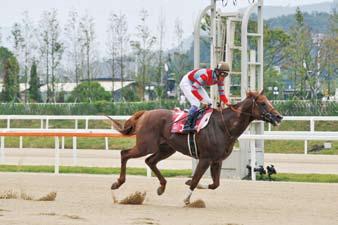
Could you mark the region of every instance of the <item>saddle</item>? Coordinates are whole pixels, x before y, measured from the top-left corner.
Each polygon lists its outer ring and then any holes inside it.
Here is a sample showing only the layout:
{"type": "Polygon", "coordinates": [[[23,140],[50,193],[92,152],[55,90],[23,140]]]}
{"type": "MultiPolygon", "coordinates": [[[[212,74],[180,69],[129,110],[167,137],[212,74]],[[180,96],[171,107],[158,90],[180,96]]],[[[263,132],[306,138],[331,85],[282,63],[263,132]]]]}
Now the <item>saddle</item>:
{"type": "MultiPolygon", "coordinates": [[[[173,110],[172,123],[171,133],[175,133],[182,134],[183,128],[186,122],[188,117],[188,113],[185,111],[177,108],[173,110]]],[[[195,125],[195,129],[197,133],[202,129],[207,126],[211,115],[213,111],[213,109],[211,108],[206,109],[208,110],[203,110],[197,117],[197,119],[195,125]]]]}

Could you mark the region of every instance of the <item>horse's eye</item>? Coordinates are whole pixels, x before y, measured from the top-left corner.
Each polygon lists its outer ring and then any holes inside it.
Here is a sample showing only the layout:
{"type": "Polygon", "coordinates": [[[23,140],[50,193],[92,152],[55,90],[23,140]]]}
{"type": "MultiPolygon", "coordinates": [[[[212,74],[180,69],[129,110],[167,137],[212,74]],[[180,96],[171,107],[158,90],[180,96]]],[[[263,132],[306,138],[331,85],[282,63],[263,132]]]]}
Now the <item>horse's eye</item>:
{"type": "Polygon", "coordinates": [[[260,104],[263,106],[266,106],[266,103],[264,102],[260,104]]]}

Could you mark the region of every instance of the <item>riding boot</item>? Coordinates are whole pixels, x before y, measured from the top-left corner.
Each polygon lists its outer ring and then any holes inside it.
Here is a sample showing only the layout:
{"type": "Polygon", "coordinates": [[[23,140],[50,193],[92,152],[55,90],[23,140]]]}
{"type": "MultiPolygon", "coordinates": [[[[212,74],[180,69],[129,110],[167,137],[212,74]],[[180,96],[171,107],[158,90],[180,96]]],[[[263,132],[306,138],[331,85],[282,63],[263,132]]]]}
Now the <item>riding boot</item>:
{"type": "Polygon", "coordinates": [[[188,118],[185,124],[182,132],[185,133],[190,133],[195,131],[195,124],[198,112],[197,114],[197,112],[198,108],[196,106],[192,106],[189,111],[188,118]]]}

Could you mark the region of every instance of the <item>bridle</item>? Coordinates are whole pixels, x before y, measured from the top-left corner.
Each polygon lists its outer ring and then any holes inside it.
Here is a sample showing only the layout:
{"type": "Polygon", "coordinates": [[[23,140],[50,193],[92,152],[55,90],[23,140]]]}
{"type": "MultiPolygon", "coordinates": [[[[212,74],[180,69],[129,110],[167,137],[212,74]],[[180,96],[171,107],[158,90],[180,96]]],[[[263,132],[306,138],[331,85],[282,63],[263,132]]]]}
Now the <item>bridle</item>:
{"type": "MultiPolygon", "coordinates": [[[[246,115],[258,120],[260,119],[264,121],[271,117],[271,112],[275,110],[272,106],[271,109],[267,109],[266,105],[257,104],[256,99],[257,101],[257,97],[252,97],[252,102],[251,113],[244,112],[241,110],[235,108],[231,105],[230,105],[229,109],[240,114],[246,115]],[[261,113],[260,113],[259,117],[252,116],[254,115],[254,110],[257,106],[259,108],[261,113]]],[[[231,139],[234,138],[230,131],[226,125],[225,118],[224,120],[223,112],[221,112],[221,116],[224,127],[227,134],[231,139]]]]}
{"type": "Polygon", "coordinates": [[[252,97],[252,106],[251,113],[244,112],[235,108],[232,106],[230,106],[230,108],[231,110],[240,114],[242,114],[253,117],[253,118],[258,120],[260,119],[264,120],[266,118],[271,116],[272,111],[276,110],[274,109],[276,108],[272,107],[269,109],[267,108],[265,104],[257,104],[256,99],[257,101],[257,97],[252,97]],[[252,116],[254,115],[254,109],[258,106],[260,113],[259,117],[252,116]]]}

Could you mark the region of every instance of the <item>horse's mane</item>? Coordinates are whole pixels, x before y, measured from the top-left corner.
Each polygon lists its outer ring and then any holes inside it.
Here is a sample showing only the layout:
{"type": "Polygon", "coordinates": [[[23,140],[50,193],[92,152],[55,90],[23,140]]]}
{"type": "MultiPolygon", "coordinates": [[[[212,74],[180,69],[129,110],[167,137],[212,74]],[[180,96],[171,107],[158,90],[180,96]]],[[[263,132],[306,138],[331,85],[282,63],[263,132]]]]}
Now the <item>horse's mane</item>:
{"type": "Polygon", "coordinates": [[[260,94],[258,91],[248,91],[246,92],[247,98],[256,97],[260,94]]]}
{"type": "Polygon", "coordinates": [[[246,94],[246,98],[243,100],[239,102],[236,102],[238,103],[232,105],[232,107],[237,108],[241,105],[240,104],[244,103],[242,102],[249,98],[256,97],[260,94],[259,93],[258,91],[247,91],[246,94]]]}

